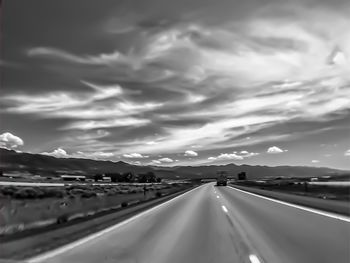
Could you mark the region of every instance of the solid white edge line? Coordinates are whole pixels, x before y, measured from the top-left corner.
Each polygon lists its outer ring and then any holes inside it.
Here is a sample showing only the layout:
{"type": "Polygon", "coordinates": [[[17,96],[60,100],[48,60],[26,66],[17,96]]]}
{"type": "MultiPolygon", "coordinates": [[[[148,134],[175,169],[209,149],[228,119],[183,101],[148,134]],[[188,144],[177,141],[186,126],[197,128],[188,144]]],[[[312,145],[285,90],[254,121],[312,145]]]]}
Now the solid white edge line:
{"type": "Polygon", "coordinates": [[[256,255],[252,254],[248,256],[250,257],[249,258],[251,262],[252,263],[261,263],[259,259],[256,255]]]}
{"type": "Polygon", "coordinates": [[[243,192],[243,193],[247,194],[264,199],[271,201],[288,206],[302,210],[320,215],[344,221],[350,223],[350,217],[345,216],[334,213],[324,211],[299,205],[290,203],[288,202],[275,199],[246,191],[230,186],[229,187],[237,191],[243,192]]]}
{"type": "Polygon", "coordinates": [[[222,204],[222,209],[225,213],[229,213],[228,212],[227,208],[223,205],[222,204]]]}
{"type": "Polygon", "coordinates": [[[197,190],[206,185],[202,185],[175,197],[167,201],[149,209],[121,222],[111,226],[107,228],[92,234],[77,240],[62,246],[55,249],[33,257],[23,261],[27,263],[32,263],[41,262],[48,259],[63,253],[96,238],[101,236],[133,221],[138,218],[144,216],[177,199],[195,190],[197,190]]]}

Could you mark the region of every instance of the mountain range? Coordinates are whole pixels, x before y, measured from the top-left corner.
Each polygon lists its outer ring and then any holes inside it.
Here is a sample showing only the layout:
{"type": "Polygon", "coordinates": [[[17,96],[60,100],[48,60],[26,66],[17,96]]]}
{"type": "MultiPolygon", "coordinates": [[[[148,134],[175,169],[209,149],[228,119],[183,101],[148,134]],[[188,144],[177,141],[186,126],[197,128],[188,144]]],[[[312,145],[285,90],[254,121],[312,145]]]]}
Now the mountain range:
{"type": "Polygon", "coordinates": [[[182,179],[187,178],[191,179],[206,178],[211,178],[215,177],[217,171],[227,171],[230,176],[235,176],[241,172],[246,172],[248,179],[255,179],[269,177],[311,177],[329,175],[341,175],[350,173],[347,171],[323,167],[291,166],[278,166],[274,167],[255,165],[237,165],[232,163],[225,165],[193,166],[160,167],[156,166],[143,166],[133,165],[120,161],[116,162],[108,161],[73,158],[60,158],[39,154],[26,153],[0,148],[0,167],[1,171],[6,172],[20,171],[24,173],[57,176],[61,174],[76,174],[93,175],[99,173],[108,173],[119,172],[117,173],[132,172],[136,174],[154,172],[158,177],[172,179],[182,179]]]}

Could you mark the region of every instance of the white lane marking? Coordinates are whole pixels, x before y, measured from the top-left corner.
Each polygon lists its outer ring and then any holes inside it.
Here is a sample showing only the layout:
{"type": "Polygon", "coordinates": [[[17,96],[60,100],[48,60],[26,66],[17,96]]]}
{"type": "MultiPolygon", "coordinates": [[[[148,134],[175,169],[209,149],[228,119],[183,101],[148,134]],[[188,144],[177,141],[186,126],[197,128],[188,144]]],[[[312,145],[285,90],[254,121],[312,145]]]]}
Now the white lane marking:
{"type": "Polygon", "coordinates": [[[55,249],[34,257],[25,260],[26,263],[32,263],[41,262],[48,259],[63,253],[87,242],[103,235],[114,230],[127,224],[135,220],[136,219],[146,215],[175,200],[180,198],[189,193],[206,185],[202,185],[182,194],[171,199],[152,208],[138,214],[128,219],[117,224],[100,231],[87,236],[83,238],[55,249]]]}
{"type": "Polygon", "coordinates": [[[227,208],[223,205],[222,204],[222,209],[225,213],[229,213],[228,212],[227,208]]]}
{"type": "Polygon", "coordinates": [[[334,213],[324,211],[299,205],[294,204],[286,202],[287,201],[282,201],[275,199],[252,193],[239,189],[229,186],[231,188],[237,191],[247,194],[264,199],[281,204],[292,207],[298,209],[324,216],[340,220],[350,223],[350,217],[345,216],[334,213]]]}
{"type": "Polygon", "coordinates": [[[261,263],[259,259],[256,255],[252,254],[248,256],[250,257],[249,258],[251,262],[252,263],[261,263]]]}

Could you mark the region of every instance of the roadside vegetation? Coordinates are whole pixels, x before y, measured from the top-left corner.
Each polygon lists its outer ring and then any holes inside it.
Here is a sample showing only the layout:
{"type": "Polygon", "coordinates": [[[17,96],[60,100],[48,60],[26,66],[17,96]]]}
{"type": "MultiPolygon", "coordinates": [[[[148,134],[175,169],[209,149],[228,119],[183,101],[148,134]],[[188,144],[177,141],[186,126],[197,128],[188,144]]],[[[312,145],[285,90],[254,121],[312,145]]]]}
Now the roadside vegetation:
{"type": "Polygon", "coordinates": [[[235,181],[234,184],[244,186],[252,187],[271,191],[282,192],[299,195],[307,196],[329,200],[337,200],[350,201],[350,184],[343,181],[338,184],[333,183],[328,183],[325,181],[321,183],[317,182],[311,182],[309,177],[305,180],[299,179],[290,179],[276,178],[278,179],[260,180],[255,180],[235,181]]]}
{"type": "Polygon", "coordinates": [[[33,187],[13,186],[0,186],[0,235],[16,232],[29,228],[56,223],[63,223],[77,217],[82,217],[111,209],[126,207],[133,204],[156,198],[183,190],[189,187],[187,184],[163,184],[129,184],[113,185],[109,184],[103,185],[95,185],[91,184],[81,185],[75,184],[59,187],[49,187],[37,186],[33,187]]]}

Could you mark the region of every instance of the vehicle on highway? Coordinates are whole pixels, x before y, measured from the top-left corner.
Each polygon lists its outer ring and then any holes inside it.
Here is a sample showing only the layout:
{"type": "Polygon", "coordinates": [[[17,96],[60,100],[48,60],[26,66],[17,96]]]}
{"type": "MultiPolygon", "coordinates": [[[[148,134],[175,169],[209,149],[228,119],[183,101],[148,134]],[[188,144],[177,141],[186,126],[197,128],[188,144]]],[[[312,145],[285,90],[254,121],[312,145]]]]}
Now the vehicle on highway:
{"type": "Polygon", "coordinates": [[[227,172],[225,171],[218,171],[217,174],[216,186],[227,186],[227,172]]]}

